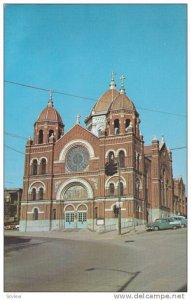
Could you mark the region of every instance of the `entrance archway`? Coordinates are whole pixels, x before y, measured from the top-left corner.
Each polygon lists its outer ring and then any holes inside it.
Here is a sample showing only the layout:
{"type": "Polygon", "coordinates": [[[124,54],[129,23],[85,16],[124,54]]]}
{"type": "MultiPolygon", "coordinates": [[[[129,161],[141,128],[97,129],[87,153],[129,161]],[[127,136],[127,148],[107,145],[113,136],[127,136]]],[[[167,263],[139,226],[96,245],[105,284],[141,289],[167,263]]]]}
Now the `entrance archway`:
{"type": "Polygon", "coordinates": [[[87,206],[83,205],[80,205],[77,209],[77,227],[80,228],[87,228],[87,206]]]}
{"type": "Polygon", "coordinates": [[[58,190],[57,195],[57,199],[63,201],[64,205],[64,227],[67,228],[87,228],[88,224],[88,205],[86,204],[89,200],[93,198],[93,192],[92,188],[88,182],[82,179],[75,180],[73,179],[62,184],[58,190]]]}
{"type": "Polygon", "coordinates": [[[68,205],[66,206],[64,212],[65,226],[66,230],[68,228],[87,228],[87,215],[88,209],[87,205],[82,204],[75,208],[73,205],[68,205]]]}

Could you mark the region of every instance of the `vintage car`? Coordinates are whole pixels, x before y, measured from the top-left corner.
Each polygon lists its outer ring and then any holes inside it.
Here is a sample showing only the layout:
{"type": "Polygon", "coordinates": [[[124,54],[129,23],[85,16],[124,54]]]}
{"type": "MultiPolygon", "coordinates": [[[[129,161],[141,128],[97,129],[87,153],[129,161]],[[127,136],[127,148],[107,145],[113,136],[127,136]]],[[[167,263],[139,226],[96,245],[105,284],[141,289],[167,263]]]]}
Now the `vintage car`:
{"type": "Polygon", "coordinates": [[[181,227],[187,227],[187,219],[185,217],[181,216],[173,216],[174,219],[181,222],[181,227]]]}
{"type": "Polygon", "coordinates": [[[147,231],[158,230],[172,229],[176,229],[176,228],[180,227],[180,223],[178,222],[174,222],[173,218],[159,218],[161,219],[157,219],[152,223],[146,225],[146,229],[147,231]]]}

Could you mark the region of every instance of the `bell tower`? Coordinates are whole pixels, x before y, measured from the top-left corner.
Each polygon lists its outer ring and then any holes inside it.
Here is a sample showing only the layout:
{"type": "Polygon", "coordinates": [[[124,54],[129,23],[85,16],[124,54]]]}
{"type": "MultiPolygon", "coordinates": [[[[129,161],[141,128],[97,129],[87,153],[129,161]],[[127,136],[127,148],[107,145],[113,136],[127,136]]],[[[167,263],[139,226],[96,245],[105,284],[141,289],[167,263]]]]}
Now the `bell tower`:
{"type": "Polygon", "coordinates": [[[64,125],[62,121],[61,117],[57,111],[54,107],[52,97],[52,91],[50,91],[50,94],[48,103],[46,108],[42,111],[34,125],[34,144],[45,144],[49,143],[49,140],[52,139],[56,142],[64,133],[64,125]]]}

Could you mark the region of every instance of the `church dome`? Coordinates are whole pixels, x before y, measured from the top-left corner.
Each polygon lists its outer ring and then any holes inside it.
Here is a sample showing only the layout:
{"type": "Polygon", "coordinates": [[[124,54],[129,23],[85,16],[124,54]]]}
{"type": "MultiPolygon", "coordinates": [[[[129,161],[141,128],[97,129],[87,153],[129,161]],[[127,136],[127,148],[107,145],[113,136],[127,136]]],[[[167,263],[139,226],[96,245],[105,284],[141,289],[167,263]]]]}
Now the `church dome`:
{"type": "Polygon", "coordinates": [[[92,111],[92,114],[107,113],[112,102],[118,95],[119,97],[119,93],[118,91],[114,89],[109,89],[111,90],[106,91],[99,99],[95,105],[92,111]]]}
{"type": "Polygon", "coordinates": [[[126,94],[119,94],[118,97],[117,97],[114,99],[110,109],[111,111],[114,110],[126,109],[127,110],[134,110],[134,111],[136,110],[134,105],[132,101],[128,98],[126,94]]]}
{"type": "Polygon", "coordinates": [[[42,112],[41,112],[38,118],[37,122],[41,122],[48,121],[62,123],[63,125],[62,119],[60,115],[55,108],[54,109],[53,103],[50,99],[47,106],[42,112]]]}

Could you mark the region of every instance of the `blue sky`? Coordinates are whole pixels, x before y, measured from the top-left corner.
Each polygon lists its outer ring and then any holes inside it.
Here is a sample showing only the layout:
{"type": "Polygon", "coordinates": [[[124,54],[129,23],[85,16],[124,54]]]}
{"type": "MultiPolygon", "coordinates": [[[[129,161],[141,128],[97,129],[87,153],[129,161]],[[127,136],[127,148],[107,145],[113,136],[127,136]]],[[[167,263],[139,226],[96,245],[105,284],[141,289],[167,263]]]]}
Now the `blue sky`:
{"type": "MultiPolygon", "coordinates": [[[[160,139],[163,134],[168,148],[182,147],[187,145],[187,88],[186,83],[187,63],[186,59],[187,43],[186,39],[187,15],[185,4],[146,4],[102,5],[94,4],[68,5],[64,4],[58,5],[22,5],[12,4],[4,6],[4,80],[11,81],[95,99],[83,99],[57,94],[53,95],[54,105],[61,115],[67,132],[75,123],[77,114],[81,114],[81,124],[84,125],[83,121],[89,114],[97,99],[108,89],[112,71],[115,71],[117,88],[121,87],[119,78],[123,73],[126,77],[125,86],[127,95],[134,103],[140,115],[141,123],[141,130],[144,137],[145,145],[149,145],[154,135],[160,139]],[[155,111],[169,112],[170,114],[159,113],[155,111]]],[[[47,104],[49,96],[47,92],[6,83],[4,83],[4,131],[9,134],[4,134],[4,187],[22,187],[22,182],[24,166],[24,155],[7,147],[10,147],[24,153],[26,143],[24,139],[11,136],[10,134],[24,137],[33,136],[33,126],[40,113],[47,104]]],[[[174,177],[182,176],[185,182],[187,181],[187,158],[186,149],[173,150],[173,169],[174,177]]]]}

